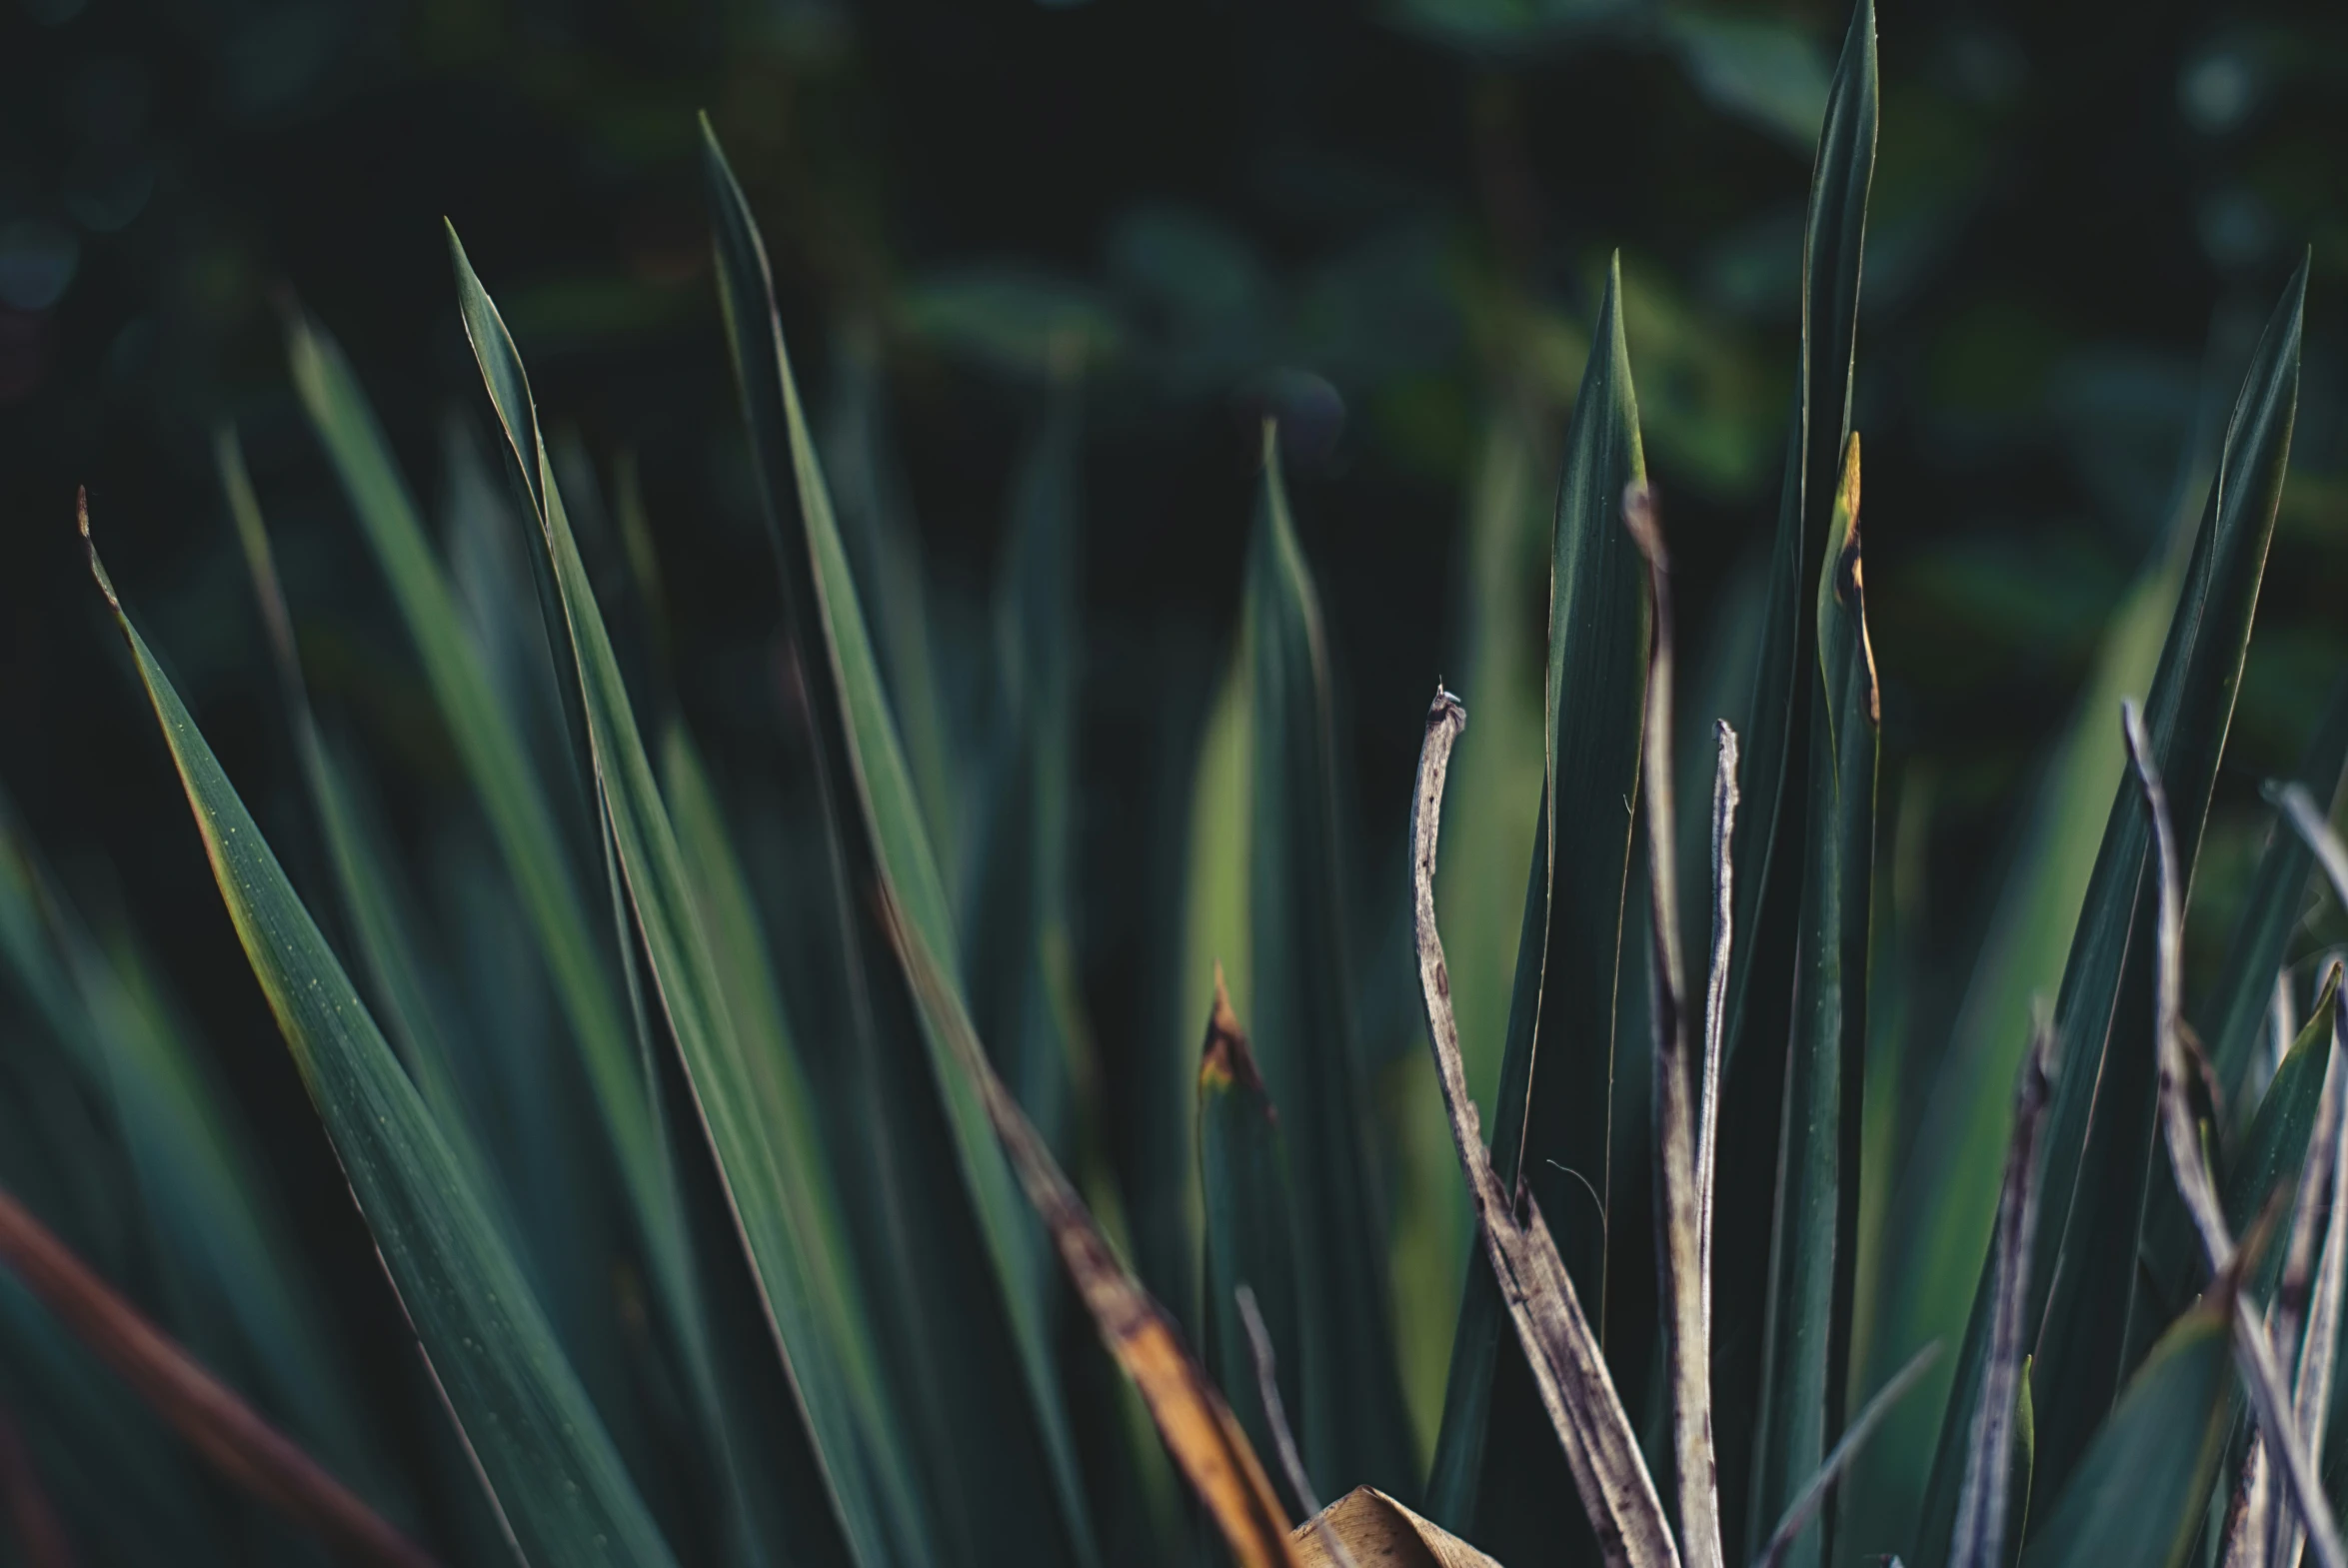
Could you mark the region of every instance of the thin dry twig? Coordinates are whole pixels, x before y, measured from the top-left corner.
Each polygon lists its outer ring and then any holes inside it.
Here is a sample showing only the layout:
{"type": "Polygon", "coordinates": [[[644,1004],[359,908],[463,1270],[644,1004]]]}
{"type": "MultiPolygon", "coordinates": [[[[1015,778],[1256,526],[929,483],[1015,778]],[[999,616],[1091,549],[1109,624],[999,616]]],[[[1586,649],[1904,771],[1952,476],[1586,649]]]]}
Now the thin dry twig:
{"type": "Polygon", "coordinates": [[[2011,1451],[2024,1345],[2024,1314],[2029,1256],[2038,1203],[2037,1147],[2049,1101],[2050,1067],[2056,1039],[2050,1018],[2042,1013],[2034,1023],[2032,1043],[2018,1076],[2012,1132],[2000,1196],[1995,1233],[1995,1290],[1989,1352],[1971,1433],[1949,1557],[1951,1568],[1992,1568],[2001,1563],[2009,1504],[2011,1451]]]}
{"type": "Polygon", "coordinates": [[[1667,1330],[1668,1378],[1682,1550],[1690,1568],[1724,1568],[1712,1423],[1706,1271],[1703,1242],[1706,1196],[1696,1086],[1691,1076],[1677,903],[1672,747],[1673,636],[1668,562],[1648,486],[1633,482],[1623,498],[1624,524],[1645,561],[1650,618],[1642,767],[1649,876],[1654,1073],[1653,1115],[1657,1174],[1656,1247],[1667,1330]]]}
{"type": "Polygon", "coordinates": [[[1234,1288],[1234,1297],[1248,1341],[1260,1400],[1282,1470],[1301,1509],[1312,1519],[1318,1538],[1337,1568],[1357,1568],[1343,1541],[1323,1515],[1286,1416],[1277,1383],[1275,1352],[1251,1287],[1242,1281],[1234,1288]]]}
{"type": "Polygon", "coordinates": [[[53,1314],[110,1365],[224,1477],[318,1534],[333,1550],[353,1561],[403,1568],[427,1568],[433,1560],[204,1368],[85,1265],[9,1193],[0,1192],[0,1259],[53,1314]]]}
{"type": "Polygon", "coordinates": [[[1465,1080],[1447,970],[1434,918],[1433,885],[1442,793],[1451,752],[1465,721],[1465,710],[1451,693],[1438,690],[1428,713],[1412,815],[1413,915],[1423,1005],[1452,1132],[1490,1264],[1597,1538],[1604,1562],[1624,1568],[1678,1568],[1679,1557],[1626,1415],[1548,1229],[1528,1192],[1512,1205],[1489,1158],[1465,1080]]]}
{"type": "MultiPolygon", "coordinates": [[[[2177,846],[2164,790],[2140,714],[2132,702],[2123,704],[2123,730],[2154,833],[2157,880],[2155,1040],[2160,1111],[2177,1188],[2200,1236],[2212,1275],[2226,1276],[2237,1256],[2185,1093],[2189,1066],[2181,1037],[2182,888],[2177,846]]],[[[2231,1314],[2238,1361],[2272,1461],[2276,1461],[2322,1568],[2348,1568],[2348,1559],[2306,1443],[2300,1440],[2295,1416],[2262,1315],[2239,1304],[2231,1314]]]]}

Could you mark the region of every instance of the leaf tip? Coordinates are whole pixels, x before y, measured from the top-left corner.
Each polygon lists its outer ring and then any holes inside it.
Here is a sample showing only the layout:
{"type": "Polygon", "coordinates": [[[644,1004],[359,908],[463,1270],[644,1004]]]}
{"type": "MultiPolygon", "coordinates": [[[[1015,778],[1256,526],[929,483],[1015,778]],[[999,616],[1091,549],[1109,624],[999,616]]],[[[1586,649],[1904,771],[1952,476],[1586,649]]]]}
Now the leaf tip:
{"type": "Polygon", "coordinates": [[[1218,960],[1214,969],[1214,985],[1199,1071],[1199,1083],[1201,1090],[1220,1090],[1236,1083],[1252,1091],[1261,1092],[1263,1084],[1246,1035],[1229,1000],[1223,969],[1218,960]]]}

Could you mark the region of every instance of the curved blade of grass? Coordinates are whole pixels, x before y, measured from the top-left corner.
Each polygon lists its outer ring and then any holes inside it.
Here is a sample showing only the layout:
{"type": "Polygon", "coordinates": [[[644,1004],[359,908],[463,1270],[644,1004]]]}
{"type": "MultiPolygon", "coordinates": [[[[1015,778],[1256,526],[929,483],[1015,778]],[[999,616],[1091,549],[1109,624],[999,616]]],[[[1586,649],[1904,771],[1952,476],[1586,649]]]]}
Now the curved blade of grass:
{"type": "Polygon", "coordinates": [[[964,1352],[931,1360],[909,1398],[960,1402],[963,1428],[1017,1432],[1015,1441],[932,1443],[931,1466],[955,1510],[985,1515],[959,1534],[1003,1550],[1022,1537],[1088,1564],[1097,1556],[1037,1281],[1027,1267],[1037,1220],[1022,1198],[977,1088],[954,1064],[945,1020],[916,993],[885,939],[867,933],[879,898],[899,908],[932,953],[957,954],[951,914],[790,366],[763,244],[744,196],[704,120],[703,162],[716,230],[718,283],[785,603],[785,621],[805,673],[848,983],[857,990],[872,1070],[885,1075],[894,1116],[870,1129],[890,1165],[880,1173],[922,1195],[893,1212],[899,1305],[918,1322],[923,1349],[963,1346],[964,1352]]]}
{"type": "MultiPolygon", "coordinates": [[[[1606,1211],[1594,1212],[1573,1171],[1608,1181],[1618,973],[1644,711],[1648,628],[1637,559],[1620,521],[1623,495],[1646,472],[1620,302],[1619,259],[1613,261],[1568,429],[1550,544],[1544,769],[1494,1115],[1491,1156],[1505,1186],[1522,1179],[1566,1228],[1560,1248],[1577,1289],[1604,1322],[1606,1211]]],[[[1471,1530],[1506,1557],[1533,1551],[1548,1531],[1537,1503],[1560,1489],[1555,1450],[1539,1433],[1544,1420],[1489,1269],[1468,1269],[1427,1498],[1428,1514],[1449,1529],[1471,1530]]]]}
{"type": "MultiPolygon", "coordinates": [[[[1197,1160],[1203,1212],[1201,1359],[1231,1401],[1234,1414],[1257,1452],[1279,1451],[1268,1409],[1260,1396],[1234,1292],[1243,1285],[1251,1290],[1273,1344],[1299,1344],[1294,1252],[1289,1227],[1291,1197],[1285,1152],[1277,1116],[1218,973],[1197,1079],[1197,1160]]],[[[1282,1404],[1294,1403],[1295,1378],[1291,1372],[1282,1404]]],[[[1305,1492],[1294,1499],[1308,1513],[1305,1492]]]]}
{"type": "MultiPolygon", "coordinates": [[[[1712,1419],[1706,1254],[1709,1213],[1709,1142],[1701,1123],[1699,1070],[1690,1051],[1678,907],[1672,749],[1673,633],[1668,564],[1649,491],[1635,481],[1622,503],[1627,529],[1645,559],[1651,620],[1641,770],[1648,851],[1654,1090],[1652,1100],[1658,1200],[1654,1224],[1668,1330],[1666,1345],[1674,1475],[1678,1484],[1679,1542],[1690,1568],[1720,1568],[1723,1563],[1712,1419]]],[[[1733,821],[1735,741],[1723,726],[1722,770],[1716,790],[1716,842],[1724,852],[1733,821]]]]}
{"type": "Polygon", "coordinates": [[[1240,1568],[1294,1568],[1283,1510],[1249,1442],[1223,1399],[1182,1344],[1174,1325],[1115,1254],[1082,1200],[995,1071],[949,977],[905,913],[892,903],[885,909],[897,948],[928,1010],[941,1020],[957,1065],[982,1097],[993,1127],[1107,1346],[1140,1392],[1169,1449],[1217,1526],[1240,1568]]]}
{"type": "Polygon", "coordinates": [[[1300,1422],[1305,1459],[1325,1491],[1361,1479],[1397,1495],[1416,1495],[1417,1470],[1394,1357],[1378,1172],[1365,1139],[1372,1124],[1354,1024],[1338,830],[1332,677],[1317,595],[1289,514],[1273,433],[1265,428],[1260,509],[1251,550],[1246,596],[1252,721],[1249,867],[1253,1042],[1290,1153],[1298,1263],[1300,1422]]]}
{"type": "Polygon", "coordinates": [[[0,1258],[52,1311],[116,1368],[222,1475],[314,1531],[352,1560],[401,1568],[428,1568],[429,1558],[164,1334],[60,1243],[11,1195],[0,1191],[0,1258]]]}
{"type": "Polygon", "coordinates": [[[1433,889],[1443,787],[1452,746],[1465,723],[1465,710],[1450,693],[1438,690],[1428,713],[1411,817],[1414,936],[1426,1021],[1459,1160],[1468,1184],[1488,1261],[1580,1496],[1608,1568],[1678,1568],[1679,1558],[1652,1483],[1597,1343],[1535,1201],[1519,1190],[1520,1203],[1511,1202],[1484,1147],[1476,1108],[1466,1089],[1440,936],[1434,924],[1433,889]]]}
{"type": "MultiPolygon", "coordinates": [[[[1802,902],[1797,938],[1796,1015],[1787,1058],[1753,1493],[1749,1521],[1757,1543],[1764,1513],[1786,1510],[1841,1426],[1850,1332],[1863,1080],[1879,702],[1865,618],[1859,529],[1860,449],[1856,433],[1848,439],[1830,525],[1830,550],[1817,586],[1818,683],[1811,689],[1810,769],[1802,902]]],[[[1787,1562],[1814,1568],[1830,1550],[1830,1529],[1794,1541],[1787,1562]]]]}
{"type": "Polygon", "coordinates": [[[2203,1505],[2216,1472],[2231,1384],[2228,1321],[2236,1307],[2227,1299],[2193,1309],[2165,1334],[2137,1372],[2023,1554],[2023,1568],[2100,1568],[2111,1563],[2177,1566],[2202,1523],[2203,1505]]]}
{"type": "Polygon", "coordinates": [[[92,545],[91,566],[129,645],[180,777],[233,924],[322,1117],[425,1354],[515,1543],[532,1559],[563,1563],[670,1564],[667,1550],[480,1195],[300,901],[164,673],[124,611],[92,545]]]}
{"type": "MultiPolygon", "coordinates": [[[[2106,1041],[2140,1039],[2150,1027],[2151,832],[2138,791],[2124,779],[2107,822],[2055,1005],[2058,1057],[2064,1064],[2049,1115],[2044,1175],[2048,1220],[2034,1241],[2028,1318],[2036,1327],[2039,1486],[2060,1494],[2122,1375],[2156,1094],[2153,1062],[2139,1049],[2110,1055],[2106,1041]]],[[[2151,753],[2177,803],[2178,860],[2190,871],[2200,839],[2246,652],[2286,462],[2295,410],[2306,271],[2304,264],[2283,293],[2241,385],[2145,710],[2151,753]]],[[[1969,1330],[1946,1409],[1936,1468],[1956,1466],[1980,1388],[1979,1341],[1969,1330]]],[[[1985,1313],[1989,1286],[1985,1272],[1974,1301],[1975,1318],[1985,1313]]]]}
{"type": "MultiPolygon", "coordinates": [[[[2230,1292],[2239,1271],[2235,1244],[2186,1099],[2187,1064],[2181,1026],[2183,896],[2180,859],[2163,783],[2141,719],[2133,705],[2123,705],[2123,719],[2128,746],[2154,838],[2156,918],[2154,1027],[2160,1120],[2178,1190],[2201,1238],[2210,1270],[2230,1292]]],[[[2306,1443],[2302,1439],[2263,1318],[2245,1302],[2232,1314],[2237,1356],[2263,1443],[2287,1484],[2288,1499],[2301,1517],[2322,1568],[2348,1568],[2348,1560],[2306,1443]]]]}
{"type": "MultiPolygon", "coordinates": [[[[2195,1029],[2215,1068],[2223,1098],[2238,1129],[2249,1113],[2249,1071],[2269,1030],[2276,973],[2286,959],[2289,940],[2301,921],[2314,857],[2301,838],[2279,821],[2259,861],[2216,982],[2194,1017],[2195,1029]]],[[[2335,685],[2291,781],[2326,804],[2337,798],[2348,768],[2348,677],[2335,685]]]]}
{"type": "Polygon", "coordinates": [[[565,616],[606,819],[661,1009],[681,1055],[783,1358],[813,1437],[822,1477],[807,1491],[827,1496],[860,1562],[881,1562],[895,1527],[915,1511],[908,1471],[880,1402],[878,1363],[849,1282],[839,1221],[812,1158],[816,1136],[807,1094],[788,1049],[753,1053],[734,1024],[692,881],[545,453],[525,373],[502,321],[451,233],[464,322],[515,453],[536,468],[541,532],[565,616]]]}

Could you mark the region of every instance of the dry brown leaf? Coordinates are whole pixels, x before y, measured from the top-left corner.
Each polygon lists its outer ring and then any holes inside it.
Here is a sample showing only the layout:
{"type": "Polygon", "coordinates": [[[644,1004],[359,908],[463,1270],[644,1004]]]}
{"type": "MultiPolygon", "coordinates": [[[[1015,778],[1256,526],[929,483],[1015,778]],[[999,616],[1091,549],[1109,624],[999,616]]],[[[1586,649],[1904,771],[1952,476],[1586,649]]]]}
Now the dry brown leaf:
{"type": "Polygon", "coordinates": [[[1332,1535],[1357,1568],[1500,1568],[1495,1560],[1448,1533],[1377,1490],[1362,1485],[1290,1533],[1290,1546],[1301,1568],[1338,1568],[1338,1559],[1327,1542],[1332,1535]]]}

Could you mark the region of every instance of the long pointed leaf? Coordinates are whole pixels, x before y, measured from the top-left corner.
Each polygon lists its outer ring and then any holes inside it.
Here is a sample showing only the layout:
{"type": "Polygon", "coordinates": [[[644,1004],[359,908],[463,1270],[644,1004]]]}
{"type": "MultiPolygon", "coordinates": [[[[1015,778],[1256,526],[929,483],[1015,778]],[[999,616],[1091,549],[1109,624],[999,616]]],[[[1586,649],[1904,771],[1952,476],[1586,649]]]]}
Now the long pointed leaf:
{"type": "MultiPolygon", "coordinates": [[[[933,954],[959,953],[950,911],[782,337],[765,248],[744,197],[705,121],[703,161],[717,232],[718,279],[790,630],[809,696],[849,983],[863,992],[866,1026],[887,1039],[901,1113],[927,1105],[909,1131],[942,1116],[941,1138],[889,1150],[885,1179],[918,1183],[919,1210],[898,1209],[896,1224],[925,1226],[922,1250],[898,1246],[899,1290],[921,1298],[900,1303],[938,1343],[914,1398],[964,1400],[968,1421],[1009,1421],[1016,1438],[975,1452],[971,1445],[931,1445],[932,1473],[947,1486],[949,1503],[1000,1550],[1022,1536],[1085,1563],[1097,1554],[1051,1351],[1040,1284],[1029,1269],[1037,1220],[1023,1200],[976,1086],[955,1066],[946,1020],[915,991],[883,934],[870,931],[878,898],[898,909],[933,954]]],[[[876,1125],[876,1140],[903,1135],[876,1125]]]]}
{"type": "MultiPolygon", "coordinates": [[[[1806,864],[1797,941],[1796,1014],[1786,1065],[1762,1386],[1750,1522],[1757,1542],[1761,1518],[1789,1507],[1805,1476],[1816,1470],[1841,1423],[1850,1331],[1858,1190],[1879,701],[1865,618],[1859,530],[1860,453],[1857,435],[1848,438],[1817,594],[1818,683],[1812,685],[1806,864]]],[[[1826,1531],[1796,1540],[1786,1561],[1813,1568],[1829,1549],[1826,1531]]]]}
{"type": "Polygon", "coordinates": [[[671,1558],[489,1212],[291,885],[157,662],[124,611],[92,547],[91,564],[130,648],[182,782],[232,922],[326,1126],[433,1371],[514,1540],[527,1555],[551,1562],[667,1565],[671,1558]]]}

